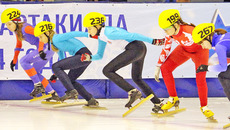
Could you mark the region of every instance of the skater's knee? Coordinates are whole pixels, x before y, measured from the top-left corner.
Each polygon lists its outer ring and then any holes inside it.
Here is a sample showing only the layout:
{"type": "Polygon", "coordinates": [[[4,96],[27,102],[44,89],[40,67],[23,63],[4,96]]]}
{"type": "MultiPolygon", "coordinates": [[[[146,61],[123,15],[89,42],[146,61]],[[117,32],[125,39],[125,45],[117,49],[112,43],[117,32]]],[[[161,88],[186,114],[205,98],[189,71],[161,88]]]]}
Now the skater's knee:
{"type": "Polygon", "coordinates": [[[110,73],[112,72],[110,68],[106,66],[103,68],[103,74],[107,77],[109,77],[110,73]]]}
{"type": "Polygon", "coordinates": [[[218,74],[218,78],[223,78],[224,76],[223,77],[224,73],[222,72],[218,74]]]}
{"type": "Polygon", "coordinates": [[[137,84],[143,81],[141,76],[132,76],[133,81],[137,84]]]}
{"type": "Polygon", "coordinates": [[[52,65],[52,69],[55,73],[56,72],[59,70],[61,70],[61,66],[60,68],[59,64],[55,63],[52,65]]]}
{"type": "Polygon", "coordinates": [[[19,61],[22,67],[27,64],[28,64],[28,62],[26,58],[21,58],[20,61],[19,61]]]}

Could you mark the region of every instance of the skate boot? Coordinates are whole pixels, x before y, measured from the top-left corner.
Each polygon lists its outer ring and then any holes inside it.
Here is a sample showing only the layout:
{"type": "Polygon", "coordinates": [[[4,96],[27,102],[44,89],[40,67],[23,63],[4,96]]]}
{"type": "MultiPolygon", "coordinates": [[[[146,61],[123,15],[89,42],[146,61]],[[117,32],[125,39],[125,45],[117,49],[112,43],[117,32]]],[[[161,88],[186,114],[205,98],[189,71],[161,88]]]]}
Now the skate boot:
{"type": "Polygon", "coordinates": [[[154,113],[158,113],[160,111],[164,112],[161,108],[164,104],[162,102],[164,101],[159,102],[161,103],[156,104],[154,104],[154,108],[153,106],[152,110],[154,113]]]}
{"type": "Polygon", "coordinates": [[[128,94],[129,102],[124,106],[129,108],[133,106],[130,105],[138,99],[141,99],[142,95],[140,91],[136,89],[133,89],[129,91],[128,94]]]}
{"type": "Polygon", "coordinates": [[[78,95],[78,93],[76,89],[72,89],[74,90],[64,92],[67,93],[62,97],[60,99],[61,102],[64,102],[64,100],[72,98],[76,99],[76,98],[78,95]]]}
{"type": "Polygon", "coordinates": [[[168,112],[168,109],[173,108],[171,107],[175,106],[175,109],[179,109],[179,99],[176,95],[176,97],[171,97],[170,95],[168,102],[161,107],[161,108],[164,112],[168,112]]]}
{"type": "Polygon", "coordinates": [[[35,96],[41,93],[44,94],[45,93],[45,89],[41,83],[40,82],[35,84],[34,85],[34,89],[33,90],[29,95],[33,97],[37,97],[35,96]]]}
{"type": "Polygon", "coordinates": [[[88,105],[87,103],[86,106],[93,107],[98,107],[99,106],[99,102],[94,98],[92,98],[88,101],[88,105]]]}
{"type": "Polygon", "coordinates": [[[50,100],[53,100],[60,101],[60,99],[57,93],[55,92],[53,92],[52,95],[52,97],[45,100],[48,102],[50,102],[50,100]]]}
{"type": "Polygon", "coordinates": [[[207,119],[215,119],[213,118],[214,114],[207,106],[205,106],[200,108],[202,113],[206,116],[204,117],[207,117],[207,119]]]}

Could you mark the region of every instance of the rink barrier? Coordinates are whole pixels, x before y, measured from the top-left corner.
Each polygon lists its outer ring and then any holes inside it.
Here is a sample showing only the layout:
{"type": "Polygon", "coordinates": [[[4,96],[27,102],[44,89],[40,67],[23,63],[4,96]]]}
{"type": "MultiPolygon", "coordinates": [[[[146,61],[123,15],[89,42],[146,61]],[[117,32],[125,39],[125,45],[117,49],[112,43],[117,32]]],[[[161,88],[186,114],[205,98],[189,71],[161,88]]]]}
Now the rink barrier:
{"type": "MultiPolygon", "coordinates": [[[[111,81],[106,79],[102,79],[100,80],[79,80],[78,82],[83,85],[86,89],[88,91],[96,98],[100,98],[104,99],[109,98],[109,99],[114,98],[127,98],[127,92],[124,91],[111,81]]],[[[33,88],[33,84],[31,80],[1,80],[0,83],[0,100],[27,100],[32,98],[29,95],[33,88]]],[[[175,81],[177,93],[179,97],[198,97],[198,94],[195,79],[193,78],[176,78],[175,81]]],[[[225,97],[225,93],[224,95],[223,89],[217,78],[207,78],[208,92],[208,96],[211,97],[225,97]]],[[[161,79],[160,78],[160,83],[158,83],[152,79],[144,79],[146,83],[150,86],[157,96],[161,98],[166,98],[169,96],[165,85],[163,80],[161,79]]],[[[64,95],[66,90],[58,80],[56,83],[51,83],[53,87],[57,92],[59,96],[63,96],[64,95]]],[[[128,82],[132,85],[136,87],[137,87],[133,81],[131,79],[127,79],[128,82]]],[[[80,98],[82,98],[81,95],[80,98]]]]}

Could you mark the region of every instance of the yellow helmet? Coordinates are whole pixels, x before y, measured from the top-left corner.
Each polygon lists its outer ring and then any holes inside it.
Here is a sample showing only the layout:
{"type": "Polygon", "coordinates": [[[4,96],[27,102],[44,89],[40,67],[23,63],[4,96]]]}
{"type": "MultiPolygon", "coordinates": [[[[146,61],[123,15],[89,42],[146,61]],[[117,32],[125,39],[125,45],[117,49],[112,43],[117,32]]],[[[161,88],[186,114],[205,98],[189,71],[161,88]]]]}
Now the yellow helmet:
{"type": "Polygon", "coordinates": [[[89,13],[84,17],[83,22],[83,26],[85,27],[89,27],[102,24],[106,21],[106,17],[102,14],[97,12],[91,12],[89,13]]]}
{"type": "Polygon", "coordinates": [[[55,24],[48,21],[43,21],[41,22],[40,22],[35,26],[34,31],[34,36],[37,37],[42,34],[46,32],[47,31],[53,30],[55,28],[55,24]]]}
{"type": "Polygon", "coordinates": [[[21,13],[20,10],[19,10],[15,8],[9,8],[5,10],[4,10],[1,15],[1,22],[4,23],[8,22],[15,19],[20,17],[21,13]]]}
{"type": "Polygon", "coordinates": [[[194,28],[194,29],[192,33],[192,37],[194,42],[197,43],[201,42],[201,41],[211,34],[213,31],[214,33],[215,27],[213,23],[203,23],[198,25],[194,28]]]}
{"type": "Polygon", "coordinates": [[[170,9],[163,11],[159,16],[158,20],[159,26],[163,29],[165,29],[171,26],[177,22],[178,20],[179,18],[180,20],[180,14],[178,10],[174,9],[170,9]]]}

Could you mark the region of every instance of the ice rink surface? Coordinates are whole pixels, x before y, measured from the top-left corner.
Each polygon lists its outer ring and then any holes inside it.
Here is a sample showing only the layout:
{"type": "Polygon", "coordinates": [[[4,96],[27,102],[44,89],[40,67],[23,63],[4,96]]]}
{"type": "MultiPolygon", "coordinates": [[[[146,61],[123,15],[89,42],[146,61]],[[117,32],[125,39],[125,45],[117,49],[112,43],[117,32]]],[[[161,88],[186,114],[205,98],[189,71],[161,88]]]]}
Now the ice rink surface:
{"type": "MultiPolygon", "coordinates": [[[[199,99],[197,98],[180,98],[180,108],[187,108],[187,110],[183,112],[170,117],[166,117],[158,118],[151,115],[151,111],[153,104],[149,101],[148,101],[126,117],[123,118],[122,115],[128,110],[124,106],[128,99],[98,99],[100,106],[108,107],[108,110],[93,110],[83,109],[82,106],[74,106],[62,108],[53,108],[52,105],[42,104],[39,102],[29,103],[29,100],[4,100],[0,101],[0,130],[210,130],[215,129],[213,130],[223,129],[223,126],[230,123],[230,120],[226,117],[230,116],[230,103],[227,98],[208,98],[208,104],[209,108],[215,113],[215,117],[218,121],[218,123],[209,123],[200,110],[199,99]]],[[[80,101],[85,101],[81,99],[80,101]]]]}

